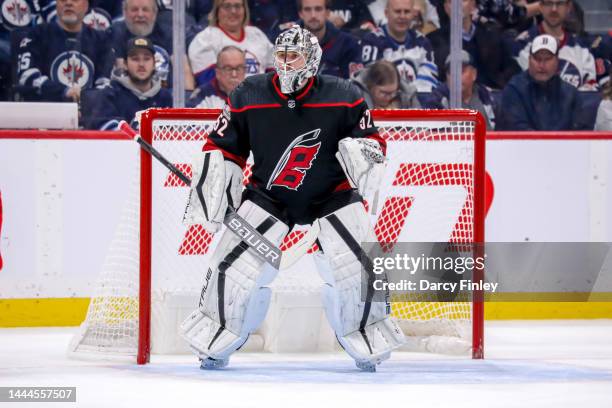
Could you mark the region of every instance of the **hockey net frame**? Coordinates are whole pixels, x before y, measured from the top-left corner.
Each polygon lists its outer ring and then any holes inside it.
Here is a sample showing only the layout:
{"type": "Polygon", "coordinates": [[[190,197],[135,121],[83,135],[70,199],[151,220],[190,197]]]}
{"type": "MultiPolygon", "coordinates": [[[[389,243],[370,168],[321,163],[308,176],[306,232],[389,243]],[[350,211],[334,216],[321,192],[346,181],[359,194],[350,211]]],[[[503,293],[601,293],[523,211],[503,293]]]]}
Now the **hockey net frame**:
{"type": "MultiPolygon", "coordinates": [[[[484,189],[485,167],[485,148],[486,128],[484,120],[480,114],[474,111],[462,110],[372,110],[374,121],[434,121],[457,122],[473,122],[473,138],[474,146],[472,211],[473,233],[472,241],[477,244],[484,244],[485,193],[484,189]]],[[[140,160],[140,273],[139,296],[139,323],[137,364],[149,363],[151,351],[151,306],[152,212],[152,157],[143,151],[140,160]]],[[[158,120],[186,120],[193,119],[214,121],[219,114],[219,110],[197,109],[150,109],[143,114],[141,120],[141,137],[151,144],[153,140],[152,122],[158,120]]],[[[482,294],[475,291],[472,295],[471,322],[471,356],[476,359],[484,358],[484,306],[482,294]]],[[[474,280],[482,279],[484,271],[475,270],[474,280]]]]}

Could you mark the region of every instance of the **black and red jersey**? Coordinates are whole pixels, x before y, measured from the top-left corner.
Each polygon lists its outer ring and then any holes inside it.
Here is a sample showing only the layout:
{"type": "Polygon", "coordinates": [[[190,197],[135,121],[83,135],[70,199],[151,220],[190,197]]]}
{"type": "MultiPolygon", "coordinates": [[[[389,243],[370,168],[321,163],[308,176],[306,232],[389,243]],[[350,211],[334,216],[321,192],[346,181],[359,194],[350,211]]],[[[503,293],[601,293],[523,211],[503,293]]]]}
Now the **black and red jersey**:
{"type": "Polygon", "coordinates": [[[303,218],[312,204],[323,201],[336,191],[351,188],[335,155],[338,150],[338,142],[345,137],[361,138],[366,137],[376,139],[385,150],[385,142],[380,136],[359,90],[347,80],[321,74],[308,80],[307,85],[294,95],[281,94],[277,76],[274,72],[248,77],[230,95],[229,102],[215,124],[215,129],[209,136],[204,150],[220,149],[227,160],[232,160],[243,168],[251,151],[253,156],[252,176],[249,187],[263,192],[286,207],[289,214],[295,219],[303,218]]]}

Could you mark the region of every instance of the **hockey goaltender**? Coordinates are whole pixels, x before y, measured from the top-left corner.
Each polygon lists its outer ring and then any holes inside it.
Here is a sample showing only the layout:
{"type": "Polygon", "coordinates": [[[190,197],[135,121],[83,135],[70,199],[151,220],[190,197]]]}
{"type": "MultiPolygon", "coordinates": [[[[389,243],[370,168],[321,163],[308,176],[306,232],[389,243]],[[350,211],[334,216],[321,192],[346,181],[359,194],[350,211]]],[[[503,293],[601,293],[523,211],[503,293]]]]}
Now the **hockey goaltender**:
{"type": "MultiPolygon", "coordinates": [[[[274,45],[275,72],[250,76],[232,92],[201,153],[194,159],[193,176],[186,221],[191,224],[201,224],[211,231],[218,231],[228,206],[234,207],[241,216],[275,245],[279,245],[294,224],[318,224],[318,238],[323,254],[319,256],[320,272],[326,283],[323,292],[326,314],[340,344],[363,371],[375,371],[376,365],[389,357],[391,352],[405,342],[403,334],[389,315],[389,305],[384,302],[372,302],[372,290],[368,290],[363,301],[361,291],[360,242],[367,241],[374,235],[361,196],[379,186],[384,168],[386,143],[380,136],[364,101],[358,90],[348,81],[335,77],[317,74],[322,52],[317,40],[310,32],[296,25],[278,35],[274,45]],[[253,156],[252,178],[243,192],[243,169],[251,151],[253,156]]],[[[265,316],[271,294],[268,274],[263,273],[264,262],[243,245],[237,235],[226,229],[212,257],[198,307],[181,326],[182,334],[201,361],[201,368],[219,368],[227,365],[231,354],[243,345],[265,316]]]]}

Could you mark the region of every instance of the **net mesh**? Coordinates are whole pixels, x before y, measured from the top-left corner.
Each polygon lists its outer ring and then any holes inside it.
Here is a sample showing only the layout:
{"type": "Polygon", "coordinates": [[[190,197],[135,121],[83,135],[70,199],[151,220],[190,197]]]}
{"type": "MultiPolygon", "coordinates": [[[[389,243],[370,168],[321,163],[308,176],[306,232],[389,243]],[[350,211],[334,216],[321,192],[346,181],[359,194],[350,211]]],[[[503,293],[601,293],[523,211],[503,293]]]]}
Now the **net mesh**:
{"type": "MultiPolygon", "coordinates": [[[[378,121],[380,135],[388,142],[388,165],[381,188],[375,197],[366,197],[366,205],[371,215],[376,237],[384,249],[391,250],[397,242],[442,242],[467,243],[473,241],[474,155],[474,123],[470,121],[447,122],[410,119],[401,121],[378,121]]],[[[185,227],[181,221],[188,189],[178,178],[160,165],[153,164],[152,263],[152,347],[155,352],[156,333],[176,332],[176,328],[165,327],[163,310],[169,294],[191,294],[197,298],[205,276],[207,261],[215,246],[215,236],[199,226],[185,227]]],[[[129,198],[105,263],[85,321],[72,345],[72,351],[102,351],[135,353],[138,334],[138,240],[138,189],[134,188],[133,196],[129,198]]],[[[469,344],[471,333],[471,302],[424,302],[417,298],[392,298],[392,312],[407,335],[420,337],[431,336],[447,336],[469,344]]],[[[153,144],[157,149],[187,175],[191,176],[190,160],[200,149],[215,121],[186,119],[176,120],[163,119],[152,122],[153,144]]],[[[319,289],[321,281],[306,263],[300,261],[288,271],[280,273],[272,288],[277,291],[311,291],[319,289]]],[[[306,232],[306,227],[299,227],[287,236],[280,247],[284,250],[297,243],[306,232]]],[[[245,183],[250,176],[250,167],[246,166],[245,183]]],[[[316,244],[307,252],[312,253],[318,250],[316,244]]]]}

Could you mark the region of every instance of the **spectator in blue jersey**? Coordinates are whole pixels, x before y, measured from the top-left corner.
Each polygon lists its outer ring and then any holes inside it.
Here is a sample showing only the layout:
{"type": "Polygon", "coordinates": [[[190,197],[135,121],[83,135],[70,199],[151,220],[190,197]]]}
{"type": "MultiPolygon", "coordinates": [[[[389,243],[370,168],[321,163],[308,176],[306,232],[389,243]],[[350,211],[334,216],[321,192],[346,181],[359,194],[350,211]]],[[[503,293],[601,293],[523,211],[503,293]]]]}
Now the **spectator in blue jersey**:
{"type": "Polygon", "coordinates": [[[548,34],[537,36],[531,43],[527,71],[518,74],[511,79],[502,93],[498,130],[528,130],[532,131],[588,129],[588,126],[581,117],[578,95],[576,88],[563,81],[558,74],[559,56],[558,58],[559,46],[556,39],[548,34]]]}
{"type": "Polygon", "coordinates": [[[438,70],[434,60],[433,49],[428,39],[420,33],[410,28],[413,22],[413,0],[388,0],[385,9],[385,15],[388,22],[375,31],[364,36],[362,40],[362,57],[364,65],[370,64],[380,59],[386,60],[395,64],[402,78],[409,82],[414,82],[419,92],[430,92],[438,83],[438,70]]]}
{"type": "Polygon", "coordinates": [[[216,108],[221,109],[227,102],[229,94],[244,80],[246,71],[246,64],[245,53],[240,48],[230,45],[225,47],[219,52],[216,63],[215,72],[215,77],[208,83],[197,88],[191,95],[187,102],[187,107],[203,108],[207,108],[211,109],[216,108]]]}
{"type": "Polygon", "coordinates": [[[417,91],[415,85],[402,80],[394,64],[387,61],[382,60],[376,62],[359,72],[353,81],[360,89],[363,95],[368,108],[373,109],[419,109],[421,106],[417,98],[417,91]]]}
{"type": "Polygon", "coordinates": [[[105,32],[93,29],[83,24],[83,19],[88,8],[88,0],[57,0],[57,21],[36,26],[20,41],[17,51],[18,65],[18,91],[25,100],[56,101],[79,101],[81,90],[96,87],[103,87],[109,85],[109,76],[112,63],[111,60],[108,36],[105,32]]]}
{"type": "Polygon", "coordinates": [[[340,30],[327,20],[330,14],[329,8],[331,4],[331,0],[297,0],[298,10],[298,14],[302,22],[303,27],[307,29],[318,38],[323,53],[319,69],[319,73],[332,75],[344,78],[349,78],[354,73],[363,68],[361,57],[360,48],[356,40],[351,35],[340,30]]]}
{"type": "Polygon", "coordinates": [[[113,80],[110,87],[97,92],[91,99],[90,118],[85,118],[86,128],[105,130],[117,130],[120,120],[125,120],[137,129],[138,125],[135,117],[137,112],[153,107],[172,107],[172,96],[168,90],[161,87],[160,79],[154,75],[155,71],[155,50],[152,41],[145,37],[136,37],[129,40],[126,49],[126,70],[125,75],[117,76],[113,75],[113,80]]]}
{"type": "MultiPolygon", "coordinates": [[[[463,18],[462,23],[462,45],[464,50],[468,51],[471,55],[474,67],[478,70],[477,82],[495,89],[502,89],[512,76],[522,70],[512,57],[510,49],[502,39],[502,34],[497,26],[490,24],[486,25],[472,19],[476,11],[476,0],[463,0],[462,5],[463,18]]],[[[433,46],[436,65],[438,66],[440,78],[446,78],[446,71],[445,62],[450,50],[450,27],[447,20],[443,20],[443,24],[440,29],[431,33],[427,37],[433,46]]],[[[444,0],[444,12],[447,17],[451,12],[451,0],[444,0]]]]}
{"type": "Polygon", "coordinates": [[[594,56],[590,52],[589,46],[582,43],[576,36],[565,29],[564,25],[570,9],[570,0],[540,0],[540,6],[543,20],[540,24],[534,26],[518,35],[512,44],[512,54],[522,69],[527,70],[532,40],[540,34],[547,34],[552,36],[560,43],[559,58],[559,72],[563,80],[582,91],[593,91],[598,89],[596,68],[594,56]]]}
{"type": "MultiPolygon", "coordinates": [[[[462,69],[461,78],[461,108],[477,110],[482,114],[486,121],[487,129],[492,131],[495,127],[495,110],[493,100],[487,87],[481,84],[477,83],[478,70],[472,57],[467,51],[463,50],[461,52],[462,69]]],[[[450,83],[450,56],[448,56],[445,62],[446,73],[446,83],[442,83],[434,89],[428,103],[424,102],[426,108],[441,109],[450,109],[450,92],[448,84],[450,83]]]]}
{"type": "MultiPolygon", "coordinates": [[[[110,27],[113,20],[121,16],[121,2],[116,0],[91,0],[89,3],[89,8],[83,19],[84,24],[92,28],[104,31],[110,27]]],[[[43,22],[51,22],[56,21],[57,17],[56,6],[56,0],[36,0],[40,9],[40,17],[43,22]]]]}
{"type": "MultiPolygon", "coordinates": [[[[112,27],[112,39],[115,58],[114,64],[117,69],[125,69],[125,46],[128,40],[137,36],[147,37],[153,42],[155,50],[156,74],[161,79],[163,87],[170,87],[171,81],[171,56],[173,47],[172,32],[172,27],[160,24],[157,18],[158,14],[158,8],[156,0],[124,0],[123,5],[124,20],[114,23],[112,27]]],[[[186,54],[184,54],[184,68],[185,88],[191,91],[194,87],[195,83],[186,54]]]]}
{"type": "Polygon", "coordinates": [[[19,30],[23,30],[33,25],[38,15],[38,8],[36,4],[33,0],[0,0],[0,101],[9,99],[12,78],[11,69],[12,62],[11,41],[11,32],[19,30]]]}

